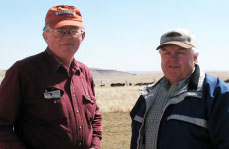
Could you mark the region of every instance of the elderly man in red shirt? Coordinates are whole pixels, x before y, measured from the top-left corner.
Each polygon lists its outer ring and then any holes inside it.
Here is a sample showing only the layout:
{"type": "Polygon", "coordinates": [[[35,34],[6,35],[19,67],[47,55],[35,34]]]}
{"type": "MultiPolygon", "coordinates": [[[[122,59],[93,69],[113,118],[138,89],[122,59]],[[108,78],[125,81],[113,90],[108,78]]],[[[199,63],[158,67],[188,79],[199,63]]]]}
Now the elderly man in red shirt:
{"type": "Polygon", "coordinates": [[[77,51],[85,36],[84,27],[80,10],[73,6],[61,5],[50,8],[46,16],[46,24],[44,28],[43,36],[48,46],[46,50],[43,52],[16,62],[6,73],[5,77],[0,86],[0,149],[21,149],[25,148],[48,149],[100,149],[100,143],[102,136],[101,115],[95,99],[94,84],[92,76],[88,68],[82,63],[74,59],[74,55],[77,51]]]}

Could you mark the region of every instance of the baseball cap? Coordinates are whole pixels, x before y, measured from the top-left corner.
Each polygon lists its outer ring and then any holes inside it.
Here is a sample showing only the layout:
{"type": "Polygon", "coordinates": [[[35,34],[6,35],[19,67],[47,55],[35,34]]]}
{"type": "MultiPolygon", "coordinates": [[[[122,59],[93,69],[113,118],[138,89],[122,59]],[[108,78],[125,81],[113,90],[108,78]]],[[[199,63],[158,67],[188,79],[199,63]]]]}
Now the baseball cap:
{"type": "Polygon", "coordinates": [[[81,14],[79,9],[74,6],[64,5],[58,5],[50,8],[46,15],[45,23],[49,25],[50,27],[54,29],[59,28],[65,26],[76,26],[84,28],[84,24],[83,23],[81,14]]]}
{"type": "Polygon", "coordinates": [[[197,48],[197,43],[195,38],[194,35],[193,35],[188,31],[184,29],[176,29],[171,31],[170,31],[162,35],[160,41],[160,45],[155,49],[157,50],[161,48],[162,46],[167,45],[177,45],[184,48],[189,48],[193,47],[197,48]]]}

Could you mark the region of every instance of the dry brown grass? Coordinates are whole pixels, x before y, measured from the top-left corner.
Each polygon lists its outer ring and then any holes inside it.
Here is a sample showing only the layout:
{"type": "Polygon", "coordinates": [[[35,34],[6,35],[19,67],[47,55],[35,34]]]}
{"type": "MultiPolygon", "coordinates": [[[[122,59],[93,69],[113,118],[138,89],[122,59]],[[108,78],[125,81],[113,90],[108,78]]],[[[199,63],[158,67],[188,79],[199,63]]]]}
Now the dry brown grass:
{"type": "Polygon", "coordinates": [[[130,148],[131,129],[131,122],[130,118],[129,113],[117,112],[115,113],[102,113],[103,123],[103,135],[102,144],[102,149],[126,149],[130,148]]]}
{"type": "Polygon", "coordinates": [[[225,81],[225,80],[229,79],[229,72],[208,72],[208,74],[212,75],[221,79],[225,81]]]}
{"type": "Polygon", "coordinates": [[[128,87],[96,87],[95,89],[96,93],[97,103],[100,108],[100,111],[103,112],[128,112],[131,110],[135,103],[137,99],[140,94],[139,90],[138,92],[139,86],[130,86],[128,87]]]}

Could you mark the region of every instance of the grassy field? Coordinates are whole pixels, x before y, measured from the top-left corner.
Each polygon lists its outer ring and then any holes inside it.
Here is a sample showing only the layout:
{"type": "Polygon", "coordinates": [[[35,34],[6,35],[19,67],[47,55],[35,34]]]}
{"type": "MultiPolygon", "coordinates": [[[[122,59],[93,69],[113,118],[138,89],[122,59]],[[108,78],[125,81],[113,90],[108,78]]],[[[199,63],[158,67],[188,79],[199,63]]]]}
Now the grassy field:
{"type": "Polygon", "coordinates": [[[97,87],[95,88],[96,92],[97,103],[100,108],[101,114],[102,112],[103,124],[103,130],[102,149],[126,149],[130,148],[131,126],[131,122],[129,114],[129,112],[135,103],[139,95],[138,87],[132,87],[134,86],[130,87],[97,87]]]}
{"type": "Polygon", "coordinates": [[[138,90],[140,86],[130,86],[128,87],[96,87],[95,89],[96,93],[97,103],[100,108],[101,114],[102,112],[103,124],[103,130],[102,149],[126,149],[130,148],[131,128],[131,120],[129,115],[129,111],[131,110],[140,94],[138,90]]]}
{"type": "Polygon", "coordinates": [[[130,147],[131,129],[131,122],[129,114],[129,112],[114,112],[116,113],[110,112],[105,112],[107,113],[102,113],[103,123],[103,134],[102,145],[102,149],[129,149],[130,147]]]}
{"type": "Polygon", "coordinates": [[[100,111],[103,112],[129,112],[134,105],[140,93],[138,90],[141,87],[137,86],[129,86],[127,87],[97,87],[95,88],[97,103],[100,108],[100,111]]]}

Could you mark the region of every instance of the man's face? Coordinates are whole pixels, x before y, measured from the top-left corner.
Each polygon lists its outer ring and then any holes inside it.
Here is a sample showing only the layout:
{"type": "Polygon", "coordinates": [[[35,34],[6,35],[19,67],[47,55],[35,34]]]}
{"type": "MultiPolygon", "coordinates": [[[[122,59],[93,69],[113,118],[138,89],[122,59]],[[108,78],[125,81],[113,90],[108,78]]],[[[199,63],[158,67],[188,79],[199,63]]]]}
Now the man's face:
{"type": "Polygon", "coordinates": [[[166,78],[169,80],[170,84],[171,85],[172,85],[184,79],[190,74],[191,74],[194,69],[195,65],[195,64],[197,61],[197,55],[194,55],[192,49],[186,49],[176,45],[165,45],[160,49],[161,59],[161,64],[162,70],[166,78]]]}
{"type": "Polygon", "coordinates": [[[77,51],[78,50],[80,45],[84,38],[85,34],[83,31],[83,33],[78,35],[79,36],[71,36],[69,32],[75,29],[77,32],[79,28],[74,26],[66,26],[56,29],[51,29],[49,26],[48,30],[50,31],[43,33],[43,36],[50,49],[51,50],[60,58],[64,60],[69,59],[69,58],[72,59],[74,55],[77,51]],[[65,30],[67,32],[62,36],[60,36],[65,30]]]}

